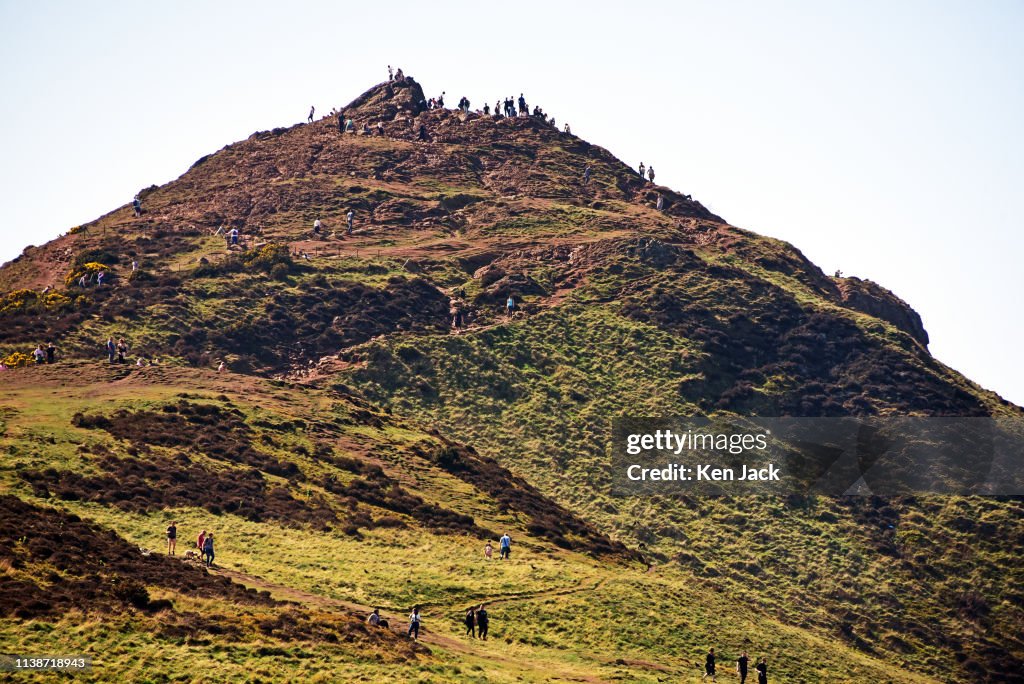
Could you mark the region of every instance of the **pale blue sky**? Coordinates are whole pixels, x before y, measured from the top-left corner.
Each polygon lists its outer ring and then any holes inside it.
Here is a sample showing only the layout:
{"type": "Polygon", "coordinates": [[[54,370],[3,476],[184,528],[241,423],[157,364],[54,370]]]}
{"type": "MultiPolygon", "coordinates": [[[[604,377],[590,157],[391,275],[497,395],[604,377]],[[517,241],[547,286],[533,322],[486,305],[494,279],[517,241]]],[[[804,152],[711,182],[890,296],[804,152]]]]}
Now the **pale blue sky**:
{"type": "Polygon", "coordinates": [[[253,132],[302,121],[312,103],[324,113],[386,77],[386,64],[403,67],[433,95],[445,89],[452,103],[465,93],[475,106],[521,92],[581,135],[632,164],[654,164],[659,181],[693,195],[733,224],[791,241],[824,269],[870,278],[892,289],[922,313],[935,356],[1017,403],[1024,403],[1021,300],[1024,295],[1022,219],[1016,203],[1024,178],[1024,1],[890,1],[571,3],[546,2],[222,3],[0,2],[0,151],[0,262],[129,200],[139,188],[174,179],[199,157],[253,132]]]}

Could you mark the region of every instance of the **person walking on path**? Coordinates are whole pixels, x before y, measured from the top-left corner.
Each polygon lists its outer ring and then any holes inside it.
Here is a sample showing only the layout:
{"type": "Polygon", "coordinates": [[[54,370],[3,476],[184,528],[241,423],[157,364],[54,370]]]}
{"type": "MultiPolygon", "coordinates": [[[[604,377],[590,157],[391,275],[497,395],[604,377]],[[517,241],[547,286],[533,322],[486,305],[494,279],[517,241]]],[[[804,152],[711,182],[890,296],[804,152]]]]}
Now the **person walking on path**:
{"type": "Polygon", "coordinates": [[[350,209],[346,215],[347,222],[346,235],[351,236],[353,231],[354,210],[350,209]]]}
{"type": "Polygon", "coordinates": [[[314,118],[315,106],[311,106],[311,108],[308,117],[308,123],[312,123],[314,118]]]}
{"type": "Polygon", "coordinates": [[[714,649],[710,648],[706,657],[705,672],[702,678],[702,682],[710,675],[712,682],[716,682],[716,670],[714,649]]]}
{"type": "Polygon", "coordinates": [[[108,339],[105,345],[107,351],[109,363],[115,363],[116,345],[112,337],[108,337],[108,339]]]}
{"type": "Polygon", "coordinates": [[[133,209],[135,217],[140,217],[142,213],[141,208],[141,202],[138,196],[134,196],[132,204],[133,204],[133,209]]]}
{"type": "Polygon", "coordinates": [[[485,560],[491,560],[493,553],[493,546],[489,540],[484,547],[484,552],[485,560]]]}
{"type": "Polygon", "coordinates": [[[476,639],[476,615],[473,607],[470,607],[466,612],[464,622],[466,626],[466,634],[476,639]]]}
{"type": "Polygon", "coordinates": [[[586,185],[588,184],[591,178],[591,167],[588,163],[585,168],[583,174],[583,184],[586,185]]]}
{"type": "Polygon", "coordinates": [[[166,531],[168,547],[167,555],[175,555],[176,551],[176,542],[177,530],[175,521],[172,520],[166,531]]]}
{"type": "Polygon", "coordinates": [[[410,615],[409,620],[408,636],[412,638],[414,641],[418,640],[421,622],[420,612],[420,608],[417,604],[413,609],[410,615]]]}
{"type": "Polygon", "coordinates": [[[515,305],[514,297],[510,294],[507,300],[506,305],[506,311],[507,317],[511,319],[514,315],[515,305]]]}
{"type": "Polygon", "coordinates": [[[653,167],[654,166],[652,166],[648,168],[648,177],[651,183],[653,183],[655,178],[655,171],[653,167]]]}
{"type": "Polygon", "coordinates": [[[768,684],[767,667],[766,658],[760,657],[755,667],[758,677],[758,684],[768,684]]]}
{"type": "Polygon", "coordinates": [[[639,165],[639,175],[643,180],[645,173],[645,165],[642,161],[639,165]]]}
{"type": "Polygon", "coordinates": [[[318,236],[321,234],[321,229],[322,225],[321,221],[318,217],[313,224],[313,233],[318,236]]]}
{"type": "Polygon", "coordinates": [[[207,534],[204,540],[203,553],[207,567],[212,567],[215,556],[214,549],[214,536],[212,532],[207,534]]]}
{"type": "Polygon", "coordinates": [[[510,559],[511,547],[511,541],[510,536],[505,532],[499,541],[499,556],[501,560],[510,559]]]}
{"type": "Polygon", "coordinates": [[[201,556],[204,551],[204,546],[205,538],[207,533],[205,529],[203,529],[198,536],[196,546],[201,556]]]}
{"type": "Polygon", "coordinates": [[[489,624],[489,617],[484,605],[482,603],[476,612],[477,632],[478,637],[483,640],[487,639],[489,624]]]}
{"type": "Polygon", "coordinates": [[[742,652],[740,656],[737,660],[737,665],[736,670],[740,678],[740,684],[745,684],[748,673],[748,667],[749,659],[746,652],[742,652]]]}

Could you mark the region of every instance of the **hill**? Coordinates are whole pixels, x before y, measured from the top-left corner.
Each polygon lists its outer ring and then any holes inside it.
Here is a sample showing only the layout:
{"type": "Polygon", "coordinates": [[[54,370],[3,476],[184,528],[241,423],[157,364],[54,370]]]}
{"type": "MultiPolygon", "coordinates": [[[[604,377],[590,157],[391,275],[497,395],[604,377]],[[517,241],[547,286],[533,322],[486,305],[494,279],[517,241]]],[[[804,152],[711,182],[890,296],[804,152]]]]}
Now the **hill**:
{"type": "MultiPolygon", "coordinates": [[[[0,348],[11,362],[49,338],[59,342],[61,363],[4,373],[3,443],[13,463],[2,472],[8,507],[40,520],[85,519],[114,546],[154,545],[169,517],[223,530],[222,575],[300,602],[287,608],[227,583],[209,597],[153,574],[140,555],[113,576],[135,576],[175,625],[198,606],[243,625],[237,633],[191,632],[130,643],[108,634],[118,672],[148,649],[174,647],[180,655],[225,648],[224,677],[285,659],[289,674],[345,678],[426,671],[454,681],[552,678],[643,681],[696,673],[705,646],[768,653],[780,681],[817,681],[838,670],[846,681],[1015,681],[1024,665],[1024,580],[1017,562],[1024,540],[1019,500],[969,497],[624,498],[611,496],[606,450],[610,420],[618,415],[1021,416],[1021,411],[932,358],[922,320],[907,303],[874,282],[826,276],[793,246],[731,226],[692,198],[642,179],[607,151],[531,117],[499,118],[423,106],[423,91],[413,80],[376,85],[335,116],[291,128],[260,132],[197,161],[179,180],[141,192],[141,216],[126,205],[0,268],[0,348]],[[417,601],[428,607],[429,652],[364,629],[345,615],[381,603],[396,622],[417,601]],[[496,642],[468,644],[458,636],[460,610],[478,601],[494,602],[496,642]],[[512,563],[484,562],[478,549],[507,528],[518,542],[512,563]],[[285,636],[268,627],[274,646],[260,654],[260,625],[285,611],[308,629],[285,636]],[[106,364],[103,340],[125,337],[130,358],[159,359],[158,366],[106,364]],[[316,632],[319,612],[331,612],[329,632],[316,632]],[[357,132],[341,133],[338,120],[353,119],[357,132]],[[509,295],[518,303],[515,318],[503,313],[509,295]],[[456,310],[466,325],[451,330],[456,310]]],[[[10,558],[5,581],[70,591],[81,580],[31,546],[10,558]]],[[[3,639],[22,648],[55,647],[42,634],[80,619],[40,611],[10,622],[3,639]]],[[[100,591],[75,607],[87,615],[113,613],[148,633],[149,608],[100,591]]],[[[104,628],[86,621],[82,649],[104,628]]]]}

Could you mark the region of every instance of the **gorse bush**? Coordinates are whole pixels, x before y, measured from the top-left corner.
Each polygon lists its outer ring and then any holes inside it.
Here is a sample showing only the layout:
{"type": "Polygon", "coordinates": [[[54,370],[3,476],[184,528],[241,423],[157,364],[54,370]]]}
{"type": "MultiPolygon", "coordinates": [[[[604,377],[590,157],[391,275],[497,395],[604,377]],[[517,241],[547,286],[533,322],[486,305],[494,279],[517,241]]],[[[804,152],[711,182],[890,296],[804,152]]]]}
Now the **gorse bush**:
{"type": "Polygon", "coordinates": [[[49,311],[66,311],[74,308],[77,302],[64,294],[56,292],[51,292],[44,295],[33,290],[25,289],[20,289],[9,292],[0,299],[0,315],[11,315],[25,313],[43,313],[49,311]]]}

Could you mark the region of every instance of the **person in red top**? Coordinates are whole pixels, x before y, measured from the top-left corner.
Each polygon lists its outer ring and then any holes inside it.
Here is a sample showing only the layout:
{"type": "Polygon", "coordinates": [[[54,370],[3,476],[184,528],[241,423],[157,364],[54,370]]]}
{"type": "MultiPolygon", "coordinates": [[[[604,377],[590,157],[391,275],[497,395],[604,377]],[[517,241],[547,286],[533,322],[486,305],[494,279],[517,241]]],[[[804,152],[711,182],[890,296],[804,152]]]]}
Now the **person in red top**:
{"type": "Polygon", "coordinates": [[[206,530],[204,529],[199,533],[197,540],[197,547],[202,554],[205,539],[206,535],[206,530]]]}

